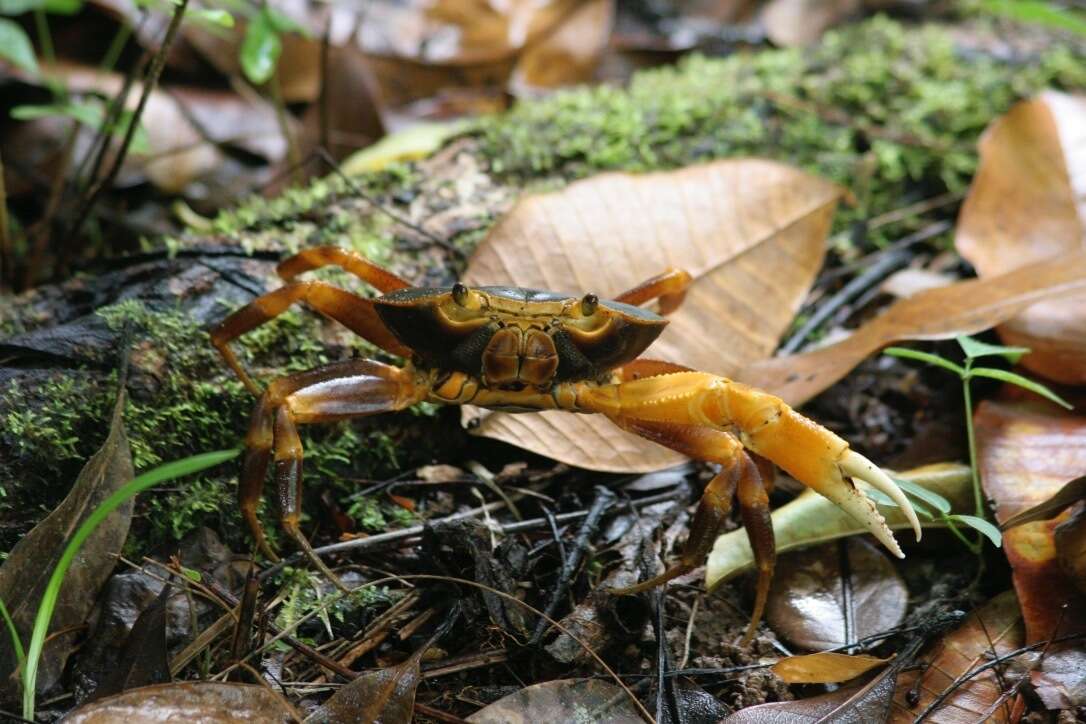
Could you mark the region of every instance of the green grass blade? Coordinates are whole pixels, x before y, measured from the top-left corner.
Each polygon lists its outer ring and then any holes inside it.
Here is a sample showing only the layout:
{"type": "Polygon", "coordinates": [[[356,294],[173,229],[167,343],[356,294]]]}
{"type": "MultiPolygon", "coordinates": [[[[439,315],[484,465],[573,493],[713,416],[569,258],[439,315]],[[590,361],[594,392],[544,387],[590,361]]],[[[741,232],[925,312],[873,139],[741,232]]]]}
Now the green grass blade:
{"type": "Polygon", "coordinates": [[[201,454],[162,465],[138,476],[117,490],[97,507],[79,527],[67,545],[50,577],[37,612],[23,672],[23,717],[33,721],[37,672],[47,633],[64,579],[75,557],[86,540],[103,520],[127,500],[141,492],[160,483],[207,469],[239,455],[240,449],[232,449],[201,454]]]}
{"type": "Polygon", "coordinates": [[[937,355],[907,348],[897,347],[889,347],[882,351],[885,355],[914,360],[941,367],[953,372],[959,376],[964,376],[966,372],[964,368],[937,355]]]}
{"type": "Polygon", "coordinates": [[[969,371],[969,377],[983,377],[995,379],[1019,386],[1043,397],[1069,410],[1073,409],[1072,405],[1042,384],[1018,374],[1000,369],[990,368],[975,368],[969,371]]]}
{"type": "Polygon", "coordinates": [[[0,600],[0,616],[2,616],[8,629],[20,666],[25,666],[25,651],[17,630],[8,610],[1,598],[0,600]]]}

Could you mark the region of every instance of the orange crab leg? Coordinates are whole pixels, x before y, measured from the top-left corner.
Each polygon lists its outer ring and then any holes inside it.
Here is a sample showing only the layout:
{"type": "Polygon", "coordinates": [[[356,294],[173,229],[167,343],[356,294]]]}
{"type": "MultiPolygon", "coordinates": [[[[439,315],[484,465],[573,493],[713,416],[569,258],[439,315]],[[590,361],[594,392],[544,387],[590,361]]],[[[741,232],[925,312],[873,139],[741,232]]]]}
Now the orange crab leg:
{"type": "Polygon", "coordinates": [[[776,552],[768,498],[775,474],[773,464],[755,454],[747,452],[732,434],[709,427],[623,419],[618,422],[623,428],[696,459],[719,463],[723,466],[706,487],[698,506],[679,562],[661,574],[631,587],[615,590],[615,594],[626,595],[651,589],[692,570],[704,561],[728,518],[737,490],[740,512],[754,556],[758,572],[755,601],[750,623],[743,642],[749,642],[762,618],[775,564],[776,552]]]}
{"type": "Polygon", "coordinates": [[[244,369],[229,346],[229,342],[280,315],[295,303],[303,301],[324,315],[342,324],[353,332],[392,354],[409,357],[412,352],[394,337],[377,315],[372,301],[320,281],[308,281],[290,284],[263,295],[234,312],[210,332],[211,341],[231,368],[254,395],[260,395],[260,389],[244,369]]]}
{"type": "Polygon", "coordinates": [[[615,297],[614,301],[637,306],[653,299],[658,299],[659,312],[664,315],[669,314],[679,307],[683,301],[687,290],[693,281],[691,276],[685,271],[672,268],[647,280],[615,297]]]}
{"type": "Polygon", "coordinates": [[[336,246],[320,246],[306,249],[284,260],[277,267],[277,272],[284,281],[291,281],[297,276],[308,271],[328,266],[338,266],[374,287],[380,292],[385,293],[409,287],[410,283],[389,271],[373,263],[358,253],[336,246]]]}
{"type": "Polygon", "coordinates": [[[770,394],[712,374],[697,372],[678,372],[609,385],[576,385],[572,393],[576,400],[566,409],[603,413],[622,426],[624,420],[634,419],[649,422],[670,422],[733,432],[744,447],[770,460],[798,480],[826,497],[857,519],[896,556],[903,557],[901,550],[872,501],[849,478],[859,478],[894,499],[911,522],[919,540],[920,526],[911,504],[897,485],[875,465],[849,448],[847,442],[825,428],[797,413],[780,399],[770,394]]]}
{"type": "Polygon", "coordinates": [[[299,527],[303,451],[296,425],[370,415],[402,409],[424,398],[429,390],[410,367],[400,368],[368,360],[357,359],[330,364],[316,369],[283,377],[270,384],[255,408],[246,442],[246,453],[239,485],[239,506],[261,550],[273,561],[278,558],[271,549],[256,514],[268,467],[274,454],[274,466],[282,516],[282,526],[316,566],[333,580],[337,580],[317,557],[299,527]]]}

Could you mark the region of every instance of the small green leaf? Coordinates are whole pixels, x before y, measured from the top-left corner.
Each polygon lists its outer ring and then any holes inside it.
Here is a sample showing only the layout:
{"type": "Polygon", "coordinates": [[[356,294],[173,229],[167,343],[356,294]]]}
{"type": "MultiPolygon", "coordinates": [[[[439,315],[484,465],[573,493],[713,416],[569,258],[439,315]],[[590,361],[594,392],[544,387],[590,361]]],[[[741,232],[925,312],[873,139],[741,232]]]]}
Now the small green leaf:
{"type": "Polygon", "coordinates": [[[240,59],[243,71],[249,81],[256,85],[261,85],[271,78],[282,50],[281,40],[267,11],[263,10],[249,22],[240,51],[240,59]]]}
{"type": "Polygon", "coordinates": [[[1017,363],[1022,356],[1030,352],[1030,348],[994,345],[979,341],[968,336],[958,336],[956,340],[968,359],[975,359],[987,356],[1002,356],[1012,363],[1017,363]]]}
{"type": "Polygon", "coordinates": [[[983,377],[995,379],[1010,383],[1033,392],[1069,410],[1073,409],[1072,405],[1042,384],[1018,374],[1000,369],[988,368],[975,368],[969,371],[969,377],[983,377]]]}
{"type": "Polygon", "coordinates": [[[82,9],[83,5],[83,0],[44,0],[43,5],[43,9],[48,13],[56,15],[62,15],[69,16],[74,15],[82,9]]]}
{"type": "Polygon", "coordinates": [[[2,600],[0,600],[0,615],[4,620],[14,648],[18,662],[21,666],[25,665],[25,651],[14,622],[7,608],[2,600]]]}
{"type": "Polygon", "coordinates": [[[183,566],[181,566],[181,570],[184,575],[191,580],[198,583],[202,581],[202,576],[200,572],[183,566]]]}
{"type": "Polygon", "coordinates": [[[188,15],[195,20],[219,27],[226,28],[233,28],[236,23],[232,14],[226,10],[220,9],[197,8],[188,10],[188,15]]]}
{"type": "MultiPolygon", "coordinates": [[[[880,491],[875,489],[865,489],[866,494],[879,505],[894,508],[900,508],[896,501],[880,491]]],[[[918,514],[928,520],[934,520],[934,515],[929,511],[925,505],[917,501],[912,501],[914,509],[918,514]]]]}
{"type": "Polygon", "coordinates": [[[889,356],[915,360],[944,368],[951,371],[960,376],[965,376],[965,369],[956,364],[937,355],[907,348],[897,347],[890,347],[883,350],[883,353],[889,356]]]}
{"type": "Polygon", "coordinates": [[[17,120],[32,120],[49,117],[66,116],[92,128],[99,128],[103,120],[103,114],[100,105],[84,102],[71,102],[60,104],[30,105],[22,105],[12,108],[10,113],[11,117],[17,120]]]}
{"type": "Polygon", "coordinates": [[[960,522],[973,528],[987,537],[996,547],[1000,547],[1002,542],[1002,535],[998,528],[986,520],[972,515],[954,514],[945,517],[960,522]]]}
{"type": "Polygon", "coordinates": [[[12,16],[16,16],[28,11],[41,8],[43,4],[43,0],[0,0],[0,15],[12,16]]]}
{"type": "Polygon", "coordinates": [[[39,71],[32,43],[26,33],[20,25],[10,19],[0,18],[0,58],[9,61],[14,65],[36,75],[39,71]]]}
{"type": "Polygon", "coordinates": [[[951,508],[951,504],[946,498],[904,478],[894,477],[893,480],[909,495],[923,501],[942,514],[946,514],[950,512],[951,508]]]}
{"type": "Polygon", "coordinates": [[[1061,7],[1055,3],[1041,0],[983,0],[981,7],[988,12],[1023,22],[1072,31],[1081,35],[1086,35],[1086,16],[1073,8],[1061,7]]]}

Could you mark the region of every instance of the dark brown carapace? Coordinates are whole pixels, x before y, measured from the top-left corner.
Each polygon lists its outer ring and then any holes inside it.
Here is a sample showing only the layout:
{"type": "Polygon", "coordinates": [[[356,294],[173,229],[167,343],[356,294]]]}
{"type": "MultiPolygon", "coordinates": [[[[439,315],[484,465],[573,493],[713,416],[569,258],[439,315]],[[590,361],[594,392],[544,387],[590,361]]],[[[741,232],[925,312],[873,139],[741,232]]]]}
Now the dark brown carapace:
{"type": "Polygon", "coordinates": [[[239,506],[261,550],[274,559],[256,514],[269,467],[275,472],[284,528],[316,566],[342,587],[299,530],[303,452],[297,425],[396,411],[425,400],[525,412],[552,409],[605,415],[619,427],[694,458],[722,466],[704,490],[681,561],[659,576],[621,592],[629,593],[655,586],[695,567],[705,557],[737,498],[760,574],[748,640],[761,617],[776,556],[767,500],[775,464],[851,513],[898,556],[902,552],[870,499],[847,478],[860,478],[893,498],[908,514],[919,538],[920,527],[906,497],[888,476],[831,432],[795,412],[777,397],[722,377],[640,357],[665,328],[667,315],[681,304],[691,280],[685,272],[671,269],[606,301],[593,294],[565,294],[512,287],[480,287],[418,288],[354,253],[335,247],[314,247],[280,263],[278,273],[288,283],[234,312],[211,332],[211,340],[232,369],[259,400],[253,412],[239,484],[239,506]],[[262,390],[240,364],[228,343],[276,316],[300,301],[406,362],[400,367],[363,359],[346,360],[277,379],[262,390]],[[338,265],[383,293],[372,300],[320,281],[293,281],[301,273],[327,265],[338,265]],[[654,300],[660,314],[640,307],[654,300]]]}

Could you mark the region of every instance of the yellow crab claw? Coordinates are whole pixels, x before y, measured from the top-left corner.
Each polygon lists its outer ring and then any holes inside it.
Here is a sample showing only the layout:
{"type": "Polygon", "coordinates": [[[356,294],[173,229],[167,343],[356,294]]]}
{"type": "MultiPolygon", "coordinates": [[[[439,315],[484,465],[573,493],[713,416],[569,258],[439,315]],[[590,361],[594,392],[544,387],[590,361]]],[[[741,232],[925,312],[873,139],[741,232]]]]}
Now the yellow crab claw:
{"type": "Polygon", "coordinates": [[[903,557],[903,553],[875,504],[850,478],[860,479],[888,496],[900,506],[920,540],[921,528],[913,506],[898,486],[887,474],[863,456],[849,449],[848,443],[829,430],[796,412],[779,398],[760,390],[729,381],[718,386],[718,403],[721,409],[713,411],[722,419],[731,421],[736,425],[741,440],[745,446],[772,461],[799,481],[832,501],[855,518],[896,556],[903,557]]]}

